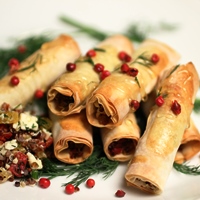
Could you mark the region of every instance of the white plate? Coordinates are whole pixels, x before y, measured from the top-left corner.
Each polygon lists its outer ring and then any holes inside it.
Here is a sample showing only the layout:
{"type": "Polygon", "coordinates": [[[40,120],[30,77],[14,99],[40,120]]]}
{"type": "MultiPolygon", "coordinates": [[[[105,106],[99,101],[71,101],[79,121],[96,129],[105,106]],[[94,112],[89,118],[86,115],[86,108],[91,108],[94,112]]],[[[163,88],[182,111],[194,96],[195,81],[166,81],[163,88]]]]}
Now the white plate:
{"type": "MultiPolygon", "coordinates": [[[[32,1],[28,0],[20,0],[16,1],[10,0],[0,0],[0,48],[9,45],[9,39],[17,36],[23,36],[29,33],[39,33],[46,30],[53,31],[71,33],[73,29],[59,22],[58,18],[61,14],[65,14],[77,20],[87,24],[95,26],[105,31],[116,33],[121,33],[130,24],[136,22],[147,22],[150,24],[155,24],[162,21],[179,25],[178,31],[153,33],[152,32],[151,37],[162,41],[170,45],[174,48],[182,55],[181,62],[184,63],[191,61],[195,64],[200,75],[200,56],[199,52],[200,44],[200,0],[150,0],[97,0],[36,0],[32,1]]],[[[74,200],[83,199],[91,200],[106,199],[112,200],[117,198],[114,195],[118,189],[122,189],[126,192],[126,196],[122,199],[130,200],[134,199],[161,200],[175,199],[176,200],[195,200],[200,199],[200,176],[191,176],[182,174],[173,169],[168,179],[163,193],[158,196],[154,196],[144,193],[135,189],[126,187],[123,176],[126,170],[126,165],[120,165],[113,176],[104,181],[100,174],[92,177],[96,180],[96,186],[92,189],[87,189],[84,184],[80,185],[80,191],[72,195],[66,195],[61,184],[67,181],[65,177],[60,177],[52,180],[52,183],[49,189],[41,189],[36,187],[15,188],[12,183],[0,184],[0,200],[10,199],[31,200],[39,199],[43,200],[68,199],[74,200]]],[[[92,47],[96,41],[84,37],[77,38],[83,52],[92,47]]],[[[200,131],[200,125],[199,121],[200,117],[193,113],[194,120],[200,131]]],[[[191,162],[199,165],[199,154],[191,162]]]]}

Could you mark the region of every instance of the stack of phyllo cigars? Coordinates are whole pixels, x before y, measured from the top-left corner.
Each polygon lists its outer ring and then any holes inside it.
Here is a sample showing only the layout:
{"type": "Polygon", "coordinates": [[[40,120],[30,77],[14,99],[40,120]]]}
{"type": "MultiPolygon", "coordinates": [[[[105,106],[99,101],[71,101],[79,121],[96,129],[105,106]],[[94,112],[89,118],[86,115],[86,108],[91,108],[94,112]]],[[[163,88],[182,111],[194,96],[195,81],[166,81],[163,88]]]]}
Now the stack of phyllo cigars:
{"type": "Polygon", "coordinates": [[[93,134],[100,134],[100,136],[104,151],[108,159],[123,162],[128,162],[127,170],[125,174],[125,180],[128,186],[133,186],[145,191],[156,194],[161,193],[171,170],[174,161],[181,163],[191,158],[199,152],[200,134],[193,121],[190,116],[192,111],[196,93],[199,86],[198,75],[194,65],[190,62],[185,65],[179,65],[180,56],[178,52],[171,47],[164,43],[153,39],[144,40],[136,49],[130,40],[124,36],[120,35],[113,35],[103,41],[95,47],[90,49],[84,55],[79,57],[75,62],[67,64],[68,70],[64,73],[53,83],[48,91],[47,102],[50,111],[50,115],[53,120],[54,153],[58,159],[66,163],[79,163],[84,161],[92,154],[94,146],[93,134]],[[144,133],[142,133],[135,114],[140,105],[146,115],[147,121],[146,127],[144,133]],[[101,131],[93,133],[93,127],[97,128],[101,131]]]}
{"type": "Polygon", "coordinates": [[[66,65],[70,68],[64,73],[53,83],[48,91],[47,98],[47,103],[50,111],[50,115],[54,122],[52,131],[54,139],[54,152],[56,157],[60,160],[71,164],[83,162],[92,154],[94,146],[93,143],[93,131],[92,126],[88,121],[86,115],[86,103],[87,99],[98,86],[102,80],[107,78],[108,75],[119,68],[123,62],[118,56],[121,51],[127,54],[126,59],[130,59],[130,55],[132,55],[134,48],[132,43],[129,39],[122,35],[113,35],[89,50],[85,55],[81,56],[73,63],[69,63],[66,65]]]}
{"type": "MultiPolygon", "coordinates": [[[[150,39],[145,40],[136,48],[128,38],[122,35],[112,35],[90,49],[82,55],[78,44],[71,36],[63,34],[51,41],[44,43],[39,50],[20,63],[17,69],[0,80],[0,103],[12,107],[20,105],[25,106],[32,101],[34,94],[38,88],[47,92],[47,103],[49,110],[49,115],[53,123],[52,128],[54,151],[56,158],[64,163],[75,164],[83,162],[92,154],[94,147],[94,134],[98,134],[105,153],[108,159],[121,162],[128,162],[127,168],[124,178],[128,186],[133,186],[147,192],[158,194],[162,192],[174,162],[181,163],[190,159],[200,151],[200,134],[191,117],[194,102],[199,85],[199,79],[198,74],[193,63],[179,64],[180,55],[171,47],[166,44],[156,40],[150,39]],[[141,130],[136,114],[140,108],[147,118],[145,130],[141,130]],[[14,74],[21,81],[17,84],[12,85],[10,81],[14,74]]],[[[5,123],[3,118],[0,123],[5,123]]]]}
{"type": "Polygon", "coordinates": [[[82,54],[76,41],[70,36],[62,34],[52,41],[43,44],[39,50],[20,63],[17,69],[0,80],[0,104],[6,103],[13,108],[19,105],[26,106],[33,98],[37,88],[47,92],[47,103],[49,110],[49,116],[52,121],[52,128],[54,153],[57,159],[65,163],[74,164],[83,162],[93,154],[94,144],[94,134],[99,134],[102,146],[108,159],[121,162],[128,162],[127,168],[124,178],[128,186],[133,186],[147,192],[158,194],[162,192],[174,162],[181,163],[190,159],[200,151],[200,134],[191,117],[194,102],[199,85],[199,79],[198,74],[193,63],[179,64],[180,55],[173,48],[162,42],[152,39],[145,40],[137,47],[126,37],[122,35],[112,35],[82,54]],[[136,113],[141,108],[147,120],[144,132],[140,127],[136,113]],[[13,75],[17,76],[20,81],[16,86],[11,85],[10,81],[13,75]]]}

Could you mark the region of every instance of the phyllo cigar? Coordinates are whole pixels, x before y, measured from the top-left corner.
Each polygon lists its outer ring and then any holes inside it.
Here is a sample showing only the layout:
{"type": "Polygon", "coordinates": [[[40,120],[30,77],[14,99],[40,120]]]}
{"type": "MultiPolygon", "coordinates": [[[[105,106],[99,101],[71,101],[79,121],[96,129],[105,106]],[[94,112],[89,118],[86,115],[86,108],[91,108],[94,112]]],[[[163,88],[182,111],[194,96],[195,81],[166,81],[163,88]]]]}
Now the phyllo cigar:
{"type": "Polygon", "coordinates": [[[88,122],[85,114],[85,110],[82,110],[80,113],[71,115],[66,117],[58,117],[51,113],[50,115],[53,122],[52,132],[54,141],[54,153],[56,158],[61,161],[65,163],[74,164],[80,163],[84,161],[92,154],[93,150],[93,132],[92,127],[88,122]]]}
{"type": "Polygon", "coordinates": [[[80,55],[80,50],[78,45],[74,39],[70,36],[62,34],[55,39],[49,42],[44,43],[36,52],[31,55],[26,59],[20,63],[19,67],[4,77],[0,81],[0,105],[5,102],[9,104],[14,107],[20,104],[24,106],[32,100],[36,91],[41,89],[44,93],[49,87],[60,75],[66,71],[66,63],[70,62],[74,62],[80,55]],[[13,83],[13,79],[15,79],[14,84],[13,83]]]}
{"type": "MultiPolygon", "coordinates": [[[[182,138],[181,143],[176,154],[175,158],[175,162],[180,164],[187,161],[193,157],[199,152],[200,152],[200,134],[198,129],[191,116],[190,121],[190,125],[185,131],[182,138]]],[[[152,107],[154,106],[156,97],[156,91],[154,90],[148,95],[148,99],[147,101],[142,103],[141,108],[145,116],[148,117],[152,107]]],[[[159,96],[158,99],[156,100],[159,100],[159,96]]]]}
{"type": "Polygon", "coordinates": [[[48,91],[47,102],[48,106],[52,113],[61,116],[66,116],[74,113],[78,113],[85,108],[86,100],[88,96],[97,86],[102,79],[106,77],[109,73],[118,68],[122,61],[118,56],[119,52],[123,52],[129,55],[133,53],[133,45],[131,41],[126,37],[122,35],[113,35],[106,39],[100,43],[94,48],[90,50],[83,56],[78,59],[73,63],[68,63],[69,70],[58,78],[48,91]]]}
{"type": "Polygon", "coordinates": [[[185,65],[177,65],[166,71],[160,80],[158,85],[156,105],[152,109],[148,117],[146,129],[139,141],[135,152],[128,166],[127,172],[125,174],[125,178],[127,182],[127,185],[136,187],[149,193],[158,194],[162,192],[169,175],[173,166],[176,154],[179,147],[185,131],[190,125],[190,119],[196,94],[199,86],[199,78],[197,72],[193,63],[190,62],[185,65]]]}
{"type": "Polygon", "coordinates": [[[194,123],[194,122],[191,117],[190,120],[190,127],[186,129],[183,135],[183,137],[181,141],[181,143],[175,157],[175,162],[180,164],[189,160],[193,157],[199,152],[200,152],[200,135],[199,131],[194,123]]]}
{"type": "Polygon", "coordinates": [[[134,113],[130,112],[125,119],[124,119],[122,124],[112,129],[106,128],[101,128],[101,135],[104,151],[108,159],[123,162],[130,160],[135,151],[138,141],[140,137],[140,129],[137,123],[137,121],[134,113]]]}
{"type": "Polygon", "coordinates": [[[173,65],[177,64],[179,58],[179,54],[173,49],[167,45],[161,42],[154,40],[149,39],[145,41],[138,47],[133,54],[132,62],[128,63],[123,63],[119,69],[115,71],[109,76],[103,80],[90,96],[88,97],[86,107],[86,112],[88,120],[93,126],[102,127],[112,128],[121,124],[123,120],[130,111],[134,112],[138,109],[140,102],[145,100],[147,95],[153,90],[157,81],[158,77],[162,72],[165,69],[173,65]]]}

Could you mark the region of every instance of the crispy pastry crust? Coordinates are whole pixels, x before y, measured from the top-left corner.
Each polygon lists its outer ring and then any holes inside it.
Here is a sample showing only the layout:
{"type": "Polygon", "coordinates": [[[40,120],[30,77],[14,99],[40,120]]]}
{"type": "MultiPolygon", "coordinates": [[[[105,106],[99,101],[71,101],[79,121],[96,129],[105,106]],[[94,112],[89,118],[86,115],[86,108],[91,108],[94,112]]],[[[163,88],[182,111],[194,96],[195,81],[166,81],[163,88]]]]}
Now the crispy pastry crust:
{"type": "Polygon", "coordinates": [[[101,128],[101,136],[103,144],[104,151],[108,159],[123,162],[125,162],[130,160],[135,151],[136,146],[140,137],[140,129],[137,123],[135,115],[131,111],[124,120],[122,124],[112,129],[105,128],[101,128]],[[124,144],[125,145],[123,150],[121,153],[114,155],[113,156],[109,150],[109,146],[114,142],[120,141],[121,140],[129,140],[129,142],[124,144]],[[128,150],[128,152],[125,151],[128,150]]]}
{"type": "Polygon", "coordinates": [[[145,54],[150,60],[151,54],[157,54],[160,58],[158,62],[152,66],[148,67],[141,64],[136,63],[130,64],[130,67],[138,69],[137,79],[124,73],[122,73],[119,69],[116,73],[112,73],[110,76],[103,80],[90,96],[88,97],[86,106],[86,110],[88,121],[93,125],[99,127],[103,127],[112,128],[121,124],[126,115],[131,111],[130,103],[133,99],[139,101],[145,100],[146,96],[152,91],[156,84],[159,76],[165,69],[171,66],[176,65],[180,57],[178,53],[175,50],[163,43],[158,41],[149,39],[143,42],[133,54],[133,61],[139,56],[145,54]],[[103,114],[101,113],[103,108],[103,114]]]}
{"type": "Polygon", "coordinates": [[[172,168],[176,153],[181,143],[184,132],[190,125],[190,117],[193,107],[194,102],[199,85],[199,77],[193,63],[190,62],[185,65],[181,65],[175,69],[174,67],[165,72],[162,78],[158,88],[161,95],[165,96],[165,103],[160,107],[154,106],[148,118],[146,129],[138,144],[136,151],[128,167],[125,177],[127,184],[137,187],[147,192],[158,194],[162,192],[165,184],[172,168]],[[181,106],[181,114],[173,114],[171,107],[175,99],[181,106]]]}
{"type": "MultiPolygon", "coordinates": [[[[89,59],[83,56],[76,62],[76,70],[72,72],[67,72],[60,76],[51,87],[48,92],[47,101],[48,106],[52,113],[61,116],[66,116],[71,114],[78,113],[85,108],[86,99],[91,93],[98,85],[101,80],[99,74],[94,71],[94,66],[89,62],[85,60],[89,59]]],[[[99,43],[96,48],[102,49],[105,51],[100,51],[96,50],[96,56],[92,57],[91,59],[94,64],[100,63],[104,65],[104,70],[109,70],[110,72],[114,70],[119,67],[122,62],[118,57],[118,53],[121,51],[126,51],[129,55],[133,53],[134,48],[132,43],[129,39],[122,35],[114,35],[99,43]]]]}
{"type": "Polygon", "coordinates": [[[35,91],[39,89],[46,91],[49,87],[66,69],[65,67],[67,62],[72,62],[80,56],[80,50],[78,45],[75,40],[71,37],[67,35],[62,34],[57,38],[49,42],[43,44],[39,50],[38,50],[20,64],[20,70],[32,65],[32,67],[23,71],[16,72],[12,75],[8,75],[0,80],[0,105],[5,102],[9,104],[14,107],[20,104],[25,105],[33,99],[35,91]],[[21,82],[16,86],[10,85],[10,80],[13,75],[17,76],[21,82]]]}
{"type": "Polygon", "coordinates": [[[51,114],[51,119],[54,121],[52,130],[54,142],[54,153],[57,159],[65,163],[74,164],[80,163],[84,161],[92,154],[93,150],[93,138],[92,127],[88,122],[85,114],[85,110],[84,110],[80,113],[71,115],[66,117],[61,117],[63,118],[58,117],[53,114],[51,114]],[[74,143],[72,147],[70,147],[70,143],[74,143]],[[81,153],[78,156],[77,153],[81,153]],[[81,149],[81,152],[77,152],[80,151],[81,149]]]}

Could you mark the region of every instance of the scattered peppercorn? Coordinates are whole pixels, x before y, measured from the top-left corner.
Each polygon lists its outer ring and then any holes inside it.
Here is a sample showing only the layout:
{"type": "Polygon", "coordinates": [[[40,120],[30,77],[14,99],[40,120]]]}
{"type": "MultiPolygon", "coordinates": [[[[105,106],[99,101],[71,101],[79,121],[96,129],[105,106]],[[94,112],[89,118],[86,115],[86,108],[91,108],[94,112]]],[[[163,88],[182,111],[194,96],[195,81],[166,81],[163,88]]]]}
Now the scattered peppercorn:
{"type": "Polygon", "coordinates": [[[76,64],[74,63],[67,63],[66,68],[66,70],[71,72],[75,70],[76,68],[76,64]]]}
{"type": "Polygon", "coordinates": [[[92,49],[90,50],[86,53],[86,56],[91,57],[95,57],[96,55],[96,51],[92,49]]]}
{"type": "Polygon", "coordinates": [[[136,77],[138,73],[138,69],[134,68],[129,68],[129,71],[128,69],[127,74],[133,77],[136,77]]]}
{"type": "Polygon", "coordinates": [[[132,58],[131,57],[131,56],[126,53],[127,52],[122,51],[120,53],[119,51],[118,57],[121,61],[128,62],[130,62],[132,58]]]}
{"type": "Polygon", "coordinates": [[[127,63],[123,63],[121,66],[121,70],[123,73],[127,73],[128,72],[130,68],[128,64],[127,63]]]}
{"type": "Polygon", "coordinates": [[[18,77],[16,76],[12,76],[10,80],[11,85],[16,86],[18,85],[20,81],[18,77]]]}
{"type": "Polygon", "coordinates": [[[110,76],[111,73],[109,72],[111,71],[105,70],[102,72],[101,72],[100,76],[101,80],[103,80],[107,77],[110,76]]]}
{"type": "Polygon", "coordinates": [[[159,56],[158,55],[154,53],[153,55],[152,53],[151,60],[155,65],[159,60],[159,56]]]}
{"type": "Polygon", "coordinates": [[[157,97],[155,101],[156,105],[160,107],[161,106],[164,104],[164,99],[161,95],[157,97]]]}
{"type": "Polygon", "coordinates": [[[117,190],[117,192],[115,194],[116,197],[124,197],[126,193],[122,190],[117,190]]]}
{"type": "Polygon", "coordinates": [[[17,48],[20,53],[25,53],[27,49],[26,46],[22,45],[19,45],[18,48],[17,48]]]}
{"type": "Polygon", "coordinates": [[[104,65],[103,65],[99,63],[98,63],[94,65],[94,70],[98,73],[105,71],[104,70],[104,65]]]}
{"type": "Polygon", "coordinates": [[[137,100],[133,100],[130,102],[130,106],[134,108],[134,110],[137,110],[139,108],[140,104],[137,100]]]}
{"type": "Polygon", "coordinates": [[[94,179],[91,179],[91,178],[87,180],[86,183],[87,187],[89,188],[93,188],[95,184],[95,183],[94,179]]]}
{"type": "Polygon", "coordinates": [[[44,93],[41,89],[37,89],[39,90],[36,90],[34,96],[36,99],[40,99],[43,98],[44,94],[44,93]]]}

